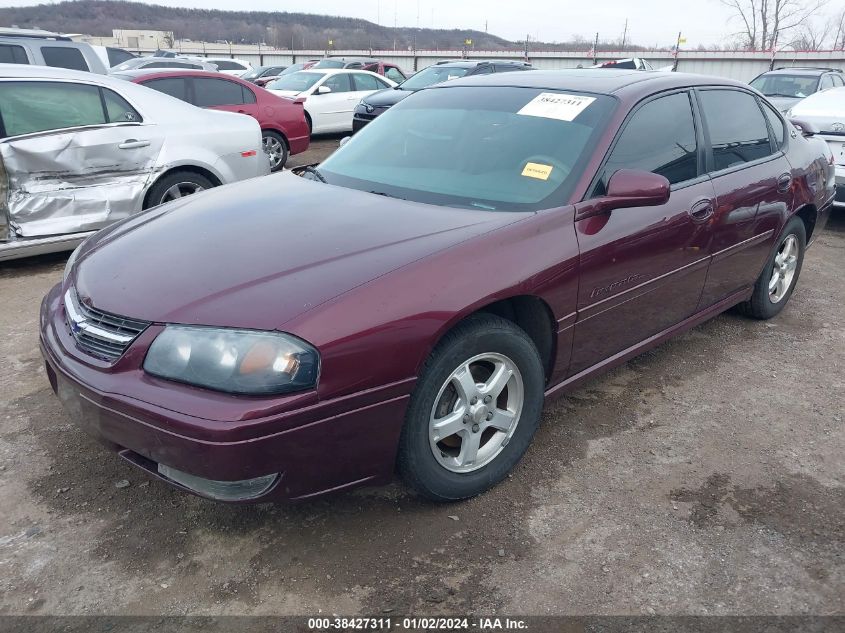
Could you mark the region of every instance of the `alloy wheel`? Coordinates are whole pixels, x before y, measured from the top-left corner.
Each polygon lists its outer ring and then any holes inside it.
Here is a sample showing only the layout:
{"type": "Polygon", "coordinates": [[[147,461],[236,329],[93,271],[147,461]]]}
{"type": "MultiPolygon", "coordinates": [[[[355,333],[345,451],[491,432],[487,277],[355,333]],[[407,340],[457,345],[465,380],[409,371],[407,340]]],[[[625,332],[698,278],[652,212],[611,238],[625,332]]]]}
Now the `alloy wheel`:
{"type": "Polygon", "coordinates": [[[162,196],[161,203],[167,202],[189,195],[203,191],[204,187],[196,183],[187,181],[174,184],[166,190],[162,196]]]}
{"type": "Polygon", "coordinates": [[[484,353],[469,359],[452,372],[440,389],[431,412],[429,423],[429,442],[435,458],[442,467],[454,473],[467,473],[480,469],[495,459],[509,442],[518,425],[524,402],[524,390],[522,374],[511,359],[499,353],[484,353]]]}
{"type": "Polygon", "coordinates": [[[768,287],[771,303],[779,303],[785,296],[791,287],[795,274],[800,248],[798,238],[793,234],[789,234],[782,242],[774,259],[772,274],[768,287]]]}
{"type": "Polygon", "coordinates": [[[276,170],[279,166],[284,158],[285,150],[281,141],[273,136],[268,136],[263,137],[262,142],[263,150],[268,156],[272,170],[276,170]]]}

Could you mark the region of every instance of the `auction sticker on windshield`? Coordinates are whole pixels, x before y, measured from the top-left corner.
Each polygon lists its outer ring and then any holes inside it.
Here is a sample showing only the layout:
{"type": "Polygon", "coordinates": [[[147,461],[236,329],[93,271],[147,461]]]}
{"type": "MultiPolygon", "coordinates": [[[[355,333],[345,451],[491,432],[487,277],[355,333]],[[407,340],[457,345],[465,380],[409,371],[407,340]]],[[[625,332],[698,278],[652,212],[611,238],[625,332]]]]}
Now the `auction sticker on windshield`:
{"type": "Polygon", "coordinates": [[[516,114],[554,119],[565,121],[572,121],[596,99],[592,97],[555,93],[543,92],[529,102],[516,113],[516,114]]]}
{"type": "Polygon", "coordinates": [[[521,174],[523,176],[529,177],[541,180],[548,180],[549,177],[553,168],[552,166],[531,162],[527,162],[521,174]]]}

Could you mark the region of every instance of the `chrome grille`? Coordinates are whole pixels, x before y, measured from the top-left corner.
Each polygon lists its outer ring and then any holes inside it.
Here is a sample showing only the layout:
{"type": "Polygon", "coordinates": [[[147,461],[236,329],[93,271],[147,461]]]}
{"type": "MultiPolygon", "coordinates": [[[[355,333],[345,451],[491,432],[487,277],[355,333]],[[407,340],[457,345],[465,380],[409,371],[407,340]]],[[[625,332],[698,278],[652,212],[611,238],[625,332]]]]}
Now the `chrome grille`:
{"type": "Polygon", "coordinates": [[[73,289],[69,289],[64,296],[65,312],[67,325],[79,348],[92,356],[111,361],[118,359],[128,347],[150,324],[149,322],[114,315],[82,304],[73,289]]]}

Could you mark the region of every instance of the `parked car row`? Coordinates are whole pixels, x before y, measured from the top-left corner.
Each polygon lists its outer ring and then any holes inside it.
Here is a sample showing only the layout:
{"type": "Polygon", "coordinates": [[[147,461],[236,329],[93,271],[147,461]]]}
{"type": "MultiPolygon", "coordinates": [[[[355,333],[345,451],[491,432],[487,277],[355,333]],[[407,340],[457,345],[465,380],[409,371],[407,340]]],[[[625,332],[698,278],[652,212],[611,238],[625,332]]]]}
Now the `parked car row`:
{"type": "MultiPolygon", "coordinates": [[[[796,285],[807,248],[825,225],[834,196],[834,156],[805,121],[800,132],[755,90],[738,82],[682,74],[613,69],[517,72],[448,79],[448,63],[446,79],[409,92],[319,165],[236,184],[165,204],[98,232],[73,253],[62,279],[42,301],[40,339],[51,387],[80,424],[141,470],[185,491],[221,501],[248,502],[303,498],[391,480],[395,470],[424,497],[446,502],[480,494],[506,477],[525,453],[538,427],[544,401],[732,307],[756,319],[770,319],[785,307],[796,285]]],[[[315,112],[320,99],[355,92],[359,81],[390,80],[365,70],[312,68],[283,77],[291,98],[315,112]]],[[[122,96],[133,108],[104,106],[105,127],[141,140],[137,117],[156,117],[140,103],[148,98],[180,102],[129,82],[107,78],[96,84],[103,104],[122,96]]],[[[210,76],[195,72],[182,84],[186,101],[198,102],[196,81],[210,76]]],[[[195,116],[216,115],[219,122],[250,119],[185,105],[195,116]]],[[[324,110],[327,117],[349,106],[339,103],[324,110]]],[[[172,79],[140,75],[132,81],[172,79]]]]}

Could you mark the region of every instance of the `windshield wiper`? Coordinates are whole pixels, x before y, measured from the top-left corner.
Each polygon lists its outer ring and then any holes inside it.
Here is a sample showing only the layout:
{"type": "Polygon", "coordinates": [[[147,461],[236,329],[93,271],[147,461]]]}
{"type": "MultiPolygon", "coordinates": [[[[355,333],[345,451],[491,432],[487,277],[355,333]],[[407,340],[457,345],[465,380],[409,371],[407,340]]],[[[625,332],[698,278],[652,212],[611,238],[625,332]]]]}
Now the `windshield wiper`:
{"type": "Polygon", "coordinates": [[[766,93],[765,96],[770,97],[794,98],[802,98],[795,95],[786,94],[780,93],[766,93]]]}
{"type": "Polygon", "coordinates": [[[373,191],[369,191],[369,193],[382,196],[398,199],[402,200],[406,200],[405,198],[384,192],[372,190],[373,191]]]}
{"type": "Polygon", "coordinates": [[[311,174],[318,180],[323,183],[327,184],[327,180],[325,178],[317,168],[311,165],[306,165],[301,168],[303,172],[311,174]]]}

